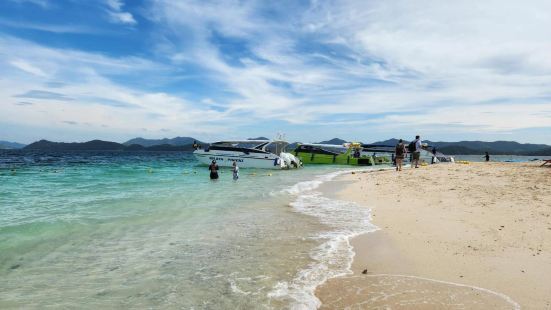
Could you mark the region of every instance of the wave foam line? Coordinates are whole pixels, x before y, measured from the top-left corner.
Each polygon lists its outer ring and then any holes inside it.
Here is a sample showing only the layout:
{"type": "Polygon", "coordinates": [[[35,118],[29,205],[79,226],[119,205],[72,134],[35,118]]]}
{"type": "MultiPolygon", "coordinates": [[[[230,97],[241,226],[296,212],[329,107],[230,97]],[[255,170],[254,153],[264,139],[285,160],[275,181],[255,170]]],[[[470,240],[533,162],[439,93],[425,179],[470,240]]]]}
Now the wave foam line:
{"type": "Polygon", "coordinates": [[[501,298],[512,305],[515,310],[519,310],[521,309],[520,305],[507,295],[488,289],[476,286],[446,281],[433,279],[417,276],[410,275],[388,274],[373,274],[369,275],[358,275],[351,278],[370,277],[379,277],[383,276],[388,277],[396,277],[409,278],[438,283],[450,285],[460,287],[464,287],[473,289],[477,290],[497,296],[501,298]]]}
{"type": "Polygon", "coordinates": [[[290,205],[297,212],[318,218],[321,223],[329,227],[328,231],[321,232],[312,238],[325,241],[311,251],[310,256],[314,261],[304,269],[298,272],[294,279],[289,282],[285,281],[279,282],[267,296],[271,298],[289,300],[291,304],[290,309],[316,309],[321,306],[321,302],[315,295],[316,288],[332,278],[352,274],[351,267],[355,254],[349,240],[358,235],[378,230],[379,228],[371,223],[371,210],[352,202],[337,200],[324,197],[322,193],[312,191],[322,184],[332,180],[336,177],[344,174],[356,172],[386,170],[388,169],[374,169],[359,169],[339,171],[319,176],[314,180],[297,183],[283,192],[298,196],[290,205]]]}
{"type": "Polygon", "coordinates": [[[284,193],[290,194],[297,195],[303,192],[311,191],[317,188],[324,183],[332,180],[337,177],[341,175],[353,173],[369,172],[389,170],[393,170],[394,168],[391,167],[387,168],[380,168],[376,169],[374,168],[354,169],[350,169],[339,171],[334,172],[322,175],[317,177],[313,180],[300,182],[282,191],[284,193]]]}

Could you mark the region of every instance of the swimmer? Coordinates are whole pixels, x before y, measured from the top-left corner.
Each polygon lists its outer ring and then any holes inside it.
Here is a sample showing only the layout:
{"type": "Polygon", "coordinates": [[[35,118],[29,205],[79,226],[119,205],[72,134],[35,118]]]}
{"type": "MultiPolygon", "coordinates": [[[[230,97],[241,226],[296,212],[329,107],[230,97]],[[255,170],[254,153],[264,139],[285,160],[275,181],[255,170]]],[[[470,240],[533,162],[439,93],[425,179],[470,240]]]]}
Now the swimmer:
{"type": "Polygon", "coordinates": [[[214,159],[211,164],[210,166],[209,164],[210,178],[212,180],[218,179],[218,172],[219,168],[214,159]]]}

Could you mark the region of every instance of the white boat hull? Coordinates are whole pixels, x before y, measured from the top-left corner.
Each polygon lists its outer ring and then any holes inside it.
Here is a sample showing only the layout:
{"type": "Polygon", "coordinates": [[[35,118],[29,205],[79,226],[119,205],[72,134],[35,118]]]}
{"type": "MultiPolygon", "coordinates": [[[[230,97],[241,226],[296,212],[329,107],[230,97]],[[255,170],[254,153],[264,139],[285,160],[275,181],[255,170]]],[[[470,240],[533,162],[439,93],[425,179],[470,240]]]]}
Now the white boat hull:
{"type": "Polygon", "coordinates": [[[207,152],[203,150],[196,150],[194,154],[198,161],[209,166],[213,160],[216,160],[217,164],[222,167],[232,167],[233,162],[237,162],[237,165],[241,168],[279,169],[282,169],[281,160],[277,155],[271,153],[267,154],[256,153],[245,154],[237,152],[225,151],[211,151],[207,152]]]}

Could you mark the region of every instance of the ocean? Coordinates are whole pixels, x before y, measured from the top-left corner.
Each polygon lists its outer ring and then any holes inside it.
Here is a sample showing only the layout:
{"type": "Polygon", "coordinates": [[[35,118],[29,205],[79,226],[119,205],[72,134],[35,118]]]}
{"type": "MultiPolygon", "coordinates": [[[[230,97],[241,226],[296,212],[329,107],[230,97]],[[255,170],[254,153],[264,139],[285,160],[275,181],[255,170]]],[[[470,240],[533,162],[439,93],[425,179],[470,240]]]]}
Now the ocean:
{"type": "Polygon", "coordinates": [[[370,221],[370,209],[323,195],[336,189],[330,181],[339,175],[359,168],[327,166],[309,166],[299,170],[279,171],[241,169],[239,181],[233,181],[230,169],[222,169],[219,181],[210,181],[207,166],[202,166],[188,153],[29,153],[3,150],[0,154],[0,299],[0,308],[155,308],[216,309],[313,309],[319,306],[319,301],[314,295],[314,289],[328,278],[348,273],[353,254],[349,237],[378,229],[370,221]]]}
{"type": "MultiPolygon", "coordinates": [[[[220,180],[210,181],[207,166],[201,166],[190,153],[131,153],[127,152],[111,153],[33,153],[18,151],[0,151],[0,308],[147,308],[224,309],[315,309],[321,304],[314,294],[315,288],[328,278],[349,273],[353,254],[349,241],[351,237],[379,229],[372,224],[369,208],[333,198],[340,185],[333,180],[339,175],[361,170],[381,169],[382,166],[359,168],[319,165],[288,171],[241,169],[239,181],[233,181],[230,169],[221,169],[220,180]]],[[[495,156],[497,160],[530,161],[530,157],[495,156]]],[[[479,156],[457,156],[456,159],[476,160],[479,156]]]]}

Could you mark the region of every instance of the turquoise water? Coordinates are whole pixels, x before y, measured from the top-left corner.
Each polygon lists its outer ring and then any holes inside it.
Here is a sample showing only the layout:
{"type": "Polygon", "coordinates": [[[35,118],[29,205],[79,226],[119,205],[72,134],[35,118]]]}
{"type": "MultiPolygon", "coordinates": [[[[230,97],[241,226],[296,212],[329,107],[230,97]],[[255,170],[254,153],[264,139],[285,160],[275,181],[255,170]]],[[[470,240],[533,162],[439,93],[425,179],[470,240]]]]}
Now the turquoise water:
{"type": "Polygon", "coordinates": [[[41,307],[97,308],[142,307],[163,308],[170,307],[203,309],[240,308],[244,309],[315,308],[319,303],[312,293],[314,288],[328,277],[347,272],[352,255],[348,239],[352,235],[375,229],[369,222],[369,209],[325,198],[316,188],[344,171],[342,167],[318,166],[288,171],[269,171],[242,169],[240,179],[235,183],[229,170],[222,170],[219,181],[209,181],[207,168],[199,165],[191,155],[183,153],[143,154],[114,153],[110,154],[26,154],[17,153],[0,153],[0,308],[41,307]]]}

